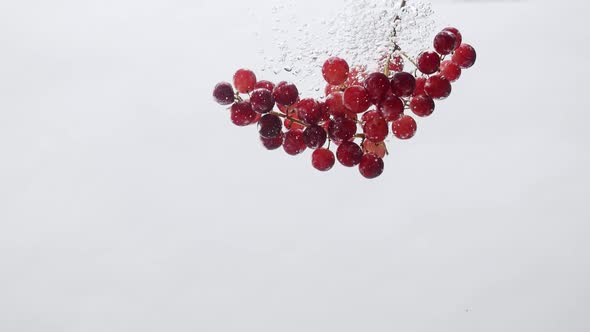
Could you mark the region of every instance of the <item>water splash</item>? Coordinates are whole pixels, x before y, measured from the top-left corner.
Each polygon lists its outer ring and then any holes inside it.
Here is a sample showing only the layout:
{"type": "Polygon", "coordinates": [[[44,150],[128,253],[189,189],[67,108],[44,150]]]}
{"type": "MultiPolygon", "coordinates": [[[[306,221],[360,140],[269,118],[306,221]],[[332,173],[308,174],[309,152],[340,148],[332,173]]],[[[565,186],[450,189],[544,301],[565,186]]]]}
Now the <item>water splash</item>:
{"type": "Polygon", "coordinates": [[[325,84],[321,74],[321,65],[330,56],[344,57],[351,66],[364,65],[369,71],[378,70],[379,64],[393,49],[394,41],[402,48],[404,52],[415,58],[419,52],[429,48],[434,28],[433,12],[429,3],[421,0],[407,1],[407,5],[400,9],[401,0],[344,0],[337,11],[322,17],[300,16],[293,14],[301,10],[302,3],[290,0],[271,8],[273,23],[270,33],[274,50],[261,51],[264,56],[264,65],[260,69],[267,73],[272,73],[275,80],[284,79],[296,81],[302,92],[308,97],[319,97],[325,84]],[[397,29],[397,37],[392,37],[395,20],[398,16],[402,19],[397,29]]]}

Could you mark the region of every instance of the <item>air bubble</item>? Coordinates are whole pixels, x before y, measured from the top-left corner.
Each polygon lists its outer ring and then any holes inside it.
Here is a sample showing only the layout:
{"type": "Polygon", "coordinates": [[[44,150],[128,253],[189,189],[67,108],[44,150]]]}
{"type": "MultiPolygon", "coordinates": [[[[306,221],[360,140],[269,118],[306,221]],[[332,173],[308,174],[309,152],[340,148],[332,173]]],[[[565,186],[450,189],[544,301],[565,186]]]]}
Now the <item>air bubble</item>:
{"type": "MultiPolygon", "coordinates": [[[[303,94],[309,97],[319,97],[318,92],[323,90],[317,86],[323,83],[320,73],[323,62],[330,56],[344,57],[351,66],[366,65],[369,70],[379,70],[380,61],[393,49],[394,42],[398,43],[405,53],[415,58],[422,51],[431,46],[429,37],[434,31],[433,11],[427,1],[417,0],[408,1],[406,7],[400,10],[401,0],[345,0],[341,3],[340,10],[327,17],[325,12],[319,13],[325,17],[317,17],[294,15],[301,3],[293,0],[287,0],[283,4],[273,7],[274,26],[270,29],[272,43],[277,49],[266,52],[270,60],[264,64],[265,69],[272,71],[277,76],[289,74],[298,76],[298,85],[303,94]],[[397,37],[393,36],[394,24],[398,15],[401,19],[397,31],[397,37]]],[[[268,79],[280,80],[282,78],[276,77],[268,79]]]]}

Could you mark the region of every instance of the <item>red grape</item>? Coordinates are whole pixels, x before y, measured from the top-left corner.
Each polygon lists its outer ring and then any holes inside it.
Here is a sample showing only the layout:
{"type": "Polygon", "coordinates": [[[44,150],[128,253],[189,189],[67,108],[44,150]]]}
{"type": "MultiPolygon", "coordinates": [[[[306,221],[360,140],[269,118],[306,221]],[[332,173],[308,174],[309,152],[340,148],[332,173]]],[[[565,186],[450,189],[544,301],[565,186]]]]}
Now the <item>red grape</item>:
{"type": "Polygon", "coordinates": [[[379,111],[375,110],[364,112],[361,118],[362,123],[363,122],[367,122],[372,120],[377,117],[383,118],[383,116],[379,111]]]}
{"type": "Polygon", "coordinates": [[[254,89],[264,88],[272,92],[273,91],[275,86],[274,83],[271,82],[266,80],[260,80],[262,81],[258,81],[254,86],[254,89]]]}
{"type": "Polygon", "coordinates": [[[380,116],[376,116],[364,123],[363,128],[365,135],[366,139],[377,143],[379,142],[383,142],[389,133],[388,123],[383,117],[379,115],[380,116]]]}
{"type": "Polygon", "coordinates": [[[413,96],[420,95],[422,95],[426,93],[424,89],[426,82],[427,78],[425,77],[419,77],[417,78],[416,79],[416,86],[413,96]]]}
{"type": "Polygon", "coordinates": [[[306,145],[303,139],[303,132],[298,129],[290,129],[285,135],[284,143],[283,144],[283,148],[286,153],[290,155],[296,155],[300,154],[306,150],[306,145]]]}
{"type": "Polygon", "coordinates": [[[294,84],[286,82],[281,82],[273,89],[273,96],[277,104],[285,106],[290,106],[297,102],[299,97],[299,93],[297,88],[294,84]]]}
{"type": "Polygon", "coordinates": [[[362,158],[359,166],[359,170],[362,176],[368,179],[373,179],[379,177],[383,173],[384,169],[384,164],[383,159],[373,154],[365,154],[362,158]]]}
{"type": "Polygon", "coordinates": [[[455,34],[449,31],[442,31],[436,35],[434,41],[434,47],[437,52],[442,55],[446,55],[451,53],[452,51],[456,49],[457,45],[457,39],[455,36],[455,34]]]}
{"type": "Polygon", "coordinates": [[[347,167],[353,167],[357,165],[361,162],[363,155],[362,149],[354,142],[344,142],[337,148],[336,156],[339,162],[343,165],[347,167]]]}
{"type": "Polygon", "coordinates": [[[428,51],[429,52],[424,52],[419,55],[417,61],[418,68],[422,73],[427,74],[433,74],[439,70],[440,62],[440,56],[436,52],[432,52],[428,51]]]}
{"type": "Polygon", "coordinates": [[[376,104],[382,100],[386,95],[390,88],[390,82],[388,77],[382,73],[375,72],[371,74],[366,78],[364,82],[364,86],[369,96],[370,101],[374,104],[376,104]]]}
{"type": "Polygon", "coordinates": [[[337,57],[331,57],[324,62],[322,69],[322,73],[324,78],[329,84],[334,85],[340,85],[344,83],[348,77],[349,73],[349,66],[345,60],[337,57]]]}
{"type": "Polygon", "coordinates": [[[390,122],[396,120],[403,115],[404,109],[404,104],[402,100],[394,95],[390,95],[385,98],[377,107],[378,111],[382,114],[386,121],[390,122]]]}
{"type": "Polygon", "coordinates": [[[246,101],[240,101],[242,102],[237,102],[232,105],[231,110],[231,120],[235,125],[240,126],[246,126],[252,124],[255,120],[257,114],[252,108],[250,102],[246,101]]]}
{"type": "Polygon", "coordinates": [[[420,95],[412,98],[410,102],[410,107],[414,114],[421,117],[426,117],[432,114],[435,108],[434,100],[430,97],[425,95],[420,95]]]}
{"type": "Polygon", "coordinates": [[[389,66],[389,70],[395,72],[402,72],[404,68],[404,60],[402,56],[398,55],[395,55],[391,58],[389,66]]]}
{"type": "Polygon", "coordinates": [[[213,94],[214,99],[218,104],[223,105],[229,105],[234,102],[235,96],[233,88],[230,83],[225,82],[221,82],[216,85],[214,89],[213,94]]]}
{"type": "Polygon", "coordinates": [[[317,125],[313,125],[306,128],[303,133],[303,138],[305,143],[308,148],[313,149],[317,149],[323,146],[327,139],[327,134],[325,130],[321,127],[317,125]]]}
{"type": "Polygon", "coordinates": [[[354,113],[361,113],[365,111],[370,107],[371,103],[369,99],[369,95],[367,91],[364,87],[356,85],[358,86],[352,86],[346,89],[343,96],[344,105],[345,105],[347,109],[354,113]]]}
{"type": "Polygon", "coordinates": [[[435,75],[428,78],[426,82],[425,87],[426,94],[434,99],[442,100],[448,97],[451,93],[452,87],[450,82],[445,78],[438,75],[435,75]]]}
{"type": "Polygon", "coordinates": [[[309,125],[313,124],[317,124],[323,116],[323,110],[320,104],[314,99],[309,98],[307,99],[303,99],[296,104],[295,108],[297,111],[298,119],[309,125]]]}
{"type": "Polygon", "coordinates": [[[393,122],[392,127],[393,134],[398,138],[404,140],[412,138],[415,134],[417,130],[417,125],[414,119],[411,116],[405,115],[399,119],[393,122]]]}
{"type": "Polygon", "coordinates": [[[396,73],[393,77],[391,81],[391,90],[393,94],[399,97],[406,97],[412,95],[415,89],[416,85],[416,80],[412,74],[405,72],[399,72],[401,73],[396,73]]]}
{"type": "Polygon", "coordinates": [[[440,75],[445,78],[451,82],[455,82],[456,81],[460,78],[462,71],[460,67],[451,61],[450,60],[446,60],[441,63],[440,70],[440,75]]]}
{"type": "Polygon", "coordinates": [[[467,44],[461,44],[455,51],[451,60],[460,67],[464,69],[471,68],[469,67],[473,66],[476,60],[476,51],[471,45],[467,44]]]}
{"type": "Polygon", "coordinates": [[[252,105],[253,110],[258,113],[264,114],[270,112],[273,108],[275,104],[275,101],[271,91],[264,88],[260,88],[252,91],[250,97],[250,101],[252,105]]]}
{"type": "Polygon", "coordinates": [[[357,126],[356,122],[352,120],[345,117],[340,117],[332,120],[329,124],[328,131],[329,135],[332,140],[341,142],[350,140],[355,135],[357,130],[357,126]]]}
{"type": "Polygon", "coordinates": [[[316,150],[312,153],[312,166],[318,170],[323,172],[328,171],[334,166],[335,162],[335,157],[333,152],[327,149],[320,148],[316,150]]]}
{"type": "Polygon", "coordinates": [[[362,145],[363,151],[366,153],[371,153],[381,158],[384,158],[387,153],[386,145],[382,142],[378,143],[373,142],[369,140],[365,140],[362,145]]]}
{"type": "Polygon", "coordinates": [[[242,93],[248,93],[253,90],[255,85],[257,81],[255,74],[251,70],[245,69],[239,69],[234,75],[233,79],[236,90],[242,93]]]}
{"type": "Polygon", "coordinates": [[[338,91],[332,93],[328,95],[325,102],[331,115],[336,116],[340,115],[344,115],[347,111],[346,107],[344,105],[343,96],[343,92],[338,91]]]}
{"type": "Polygon", "coordinates": [[[273,138],[279,135],[281,132],[283,124],[282,120],[278,116],[271,114],[267,114],[262,116],[258,123],[259,132],[260,136],[268,138],[273,138]]]}
{"type": "Polygon", "coordinates": [[[276,136],[272,138],[268,138],[260,136],[260,139],[264,147],[269,150],[275,150],[282,146],[283,144],[284,137],[284,133],[280,132],[279,135],[276,136]]]}
{"type": "Polygon", "coordinates": [[[328,105],[324,102],[319,102],[321,115],[319,122],[320,124],[323,123],[324,123],[330,119],[330,111],[328,105]]]}
{"type": "Polygon", "coordinates": [[[448,27],[444,29],[443,30],[443,31],[447,31],[452,33],[455,37],[456,41],[455,49],[461,45],[462,41],[462,36],[458,29],[457,29],[453,27],[448,27]]]}

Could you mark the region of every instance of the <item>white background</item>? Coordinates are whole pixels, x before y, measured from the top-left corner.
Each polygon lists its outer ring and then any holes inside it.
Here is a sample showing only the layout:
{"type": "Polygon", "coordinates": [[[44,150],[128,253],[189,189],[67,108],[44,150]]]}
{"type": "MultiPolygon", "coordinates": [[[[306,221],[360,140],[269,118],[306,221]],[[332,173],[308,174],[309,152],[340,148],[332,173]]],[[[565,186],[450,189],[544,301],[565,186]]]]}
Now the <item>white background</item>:
{"type": "MultiPolygon", "coordinates": [[[[86,332],[103,331],[301,332],[438,331],[582,332],[590,330],[589,152],[588,103],[589,74],[587,13],[590,6],[584,1],[474,2],[434,2],[440,24],[456,25],[478,50],[478,62],[455,86],[451,98],[439,104],[435,115],[419,122],[419,133],[413,141],[392,143],[384,175],[376,181],[363,180],[356,170],[339,167],[324,175],[311,168],[308,154],[292,158],[281,151],[267,152],[259,146],[255,129],[232,127],[225,110],[211,101],[211,89],[217,81],[228,80],[238,67],[256,67],[261,61],[244,32],[271,29],[272,20],[255,20],[242,14],[247,7],[266,6],[273,1],[116,0],[98,1],[53,0],[0,1],[0,331],[86,332]]],[[[301,16],[310,10],[330,12],[340,0],[300,1],[301,16]]]]}

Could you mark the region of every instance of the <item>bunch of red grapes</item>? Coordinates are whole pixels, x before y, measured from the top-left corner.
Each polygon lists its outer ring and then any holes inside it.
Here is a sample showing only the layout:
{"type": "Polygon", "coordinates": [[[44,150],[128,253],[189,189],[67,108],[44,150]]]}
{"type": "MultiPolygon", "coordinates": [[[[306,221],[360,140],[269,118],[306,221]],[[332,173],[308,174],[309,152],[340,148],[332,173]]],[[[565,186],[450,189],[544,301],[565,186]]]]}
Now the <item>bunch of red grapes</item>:
{"type": "Polygon", "coordinates": [[[370,179],[380,176],[384,169],[383,157],[388,153],[385,141],[391,132],[397,139],[406,140],[413,138],[417,130],[417,124],[410,112],[419,117],[428,117],[435,109],[435,100],[443,100],[451,94],[452,84],[460,78],[462,69],[470,68],[475,63],[476,53],[473,47],[462,42],[462,36],[456,28],[448,27],[434,37],[434,50],[421,53],[415,61],[411,59],[397,48],[394,53],[388,56],[383,72],[368,73],[361,67],[350,68],[346,61],[337,57],[330,57],[322,66],[322,74],[328,84],[325,90],[326,99],[318,100],[310,98],[301,99],[296,85],[288,82],[273,83],[265,80],[258,81],[254,73],[246,69],[237,70],[233,78],[233,86],[225,81],[216,85],[213,94],[215,100],[222,105],[230,105],[231,121],[238,126],[247,126],[257,124],[261,142],[266,149],[273,150],[281,147],[290,155],[299,155],[309,148],[313,150],[311,163],[318,171],[329,171],[337,161],[345,167],[357,167],[363,176],[370,179]],[[404,71],[403,55],[417,67],[412,73],[404,71]],[[335,146],[335,153],[330,149],[335,146]]]}

